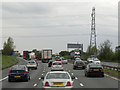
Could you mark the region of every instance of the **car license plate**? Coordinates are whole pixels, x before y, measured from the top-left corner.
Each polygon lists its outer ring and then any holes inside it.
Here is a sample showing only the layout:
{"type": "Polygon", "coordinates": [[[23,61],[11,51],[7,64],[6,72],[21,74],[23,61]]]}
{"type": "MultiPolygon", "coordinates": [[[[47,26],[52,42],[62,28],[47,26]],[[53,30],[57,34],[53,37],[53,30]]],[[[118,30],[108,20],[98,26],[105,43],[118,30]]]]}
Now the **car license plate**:
{"type": "Polygon", "coordinates": [[[99,69],[94,69],[94,71],[99,71],[99,69]]]}
{"type": "Polygon", "coordinates": [[[56,68],[59,68],[59,66],[56,66],[56,68]]]}
{"type": "Polygon", "coordinates": [[[83,66],[79,66],[77,67],[81,67],[83,66]]]}
{"type": "Polygon", "coordinates": [[[15,76],[15,78],[20,78],[22,76],[15,76]]]}
{"type": "Polygon", "coordinates": [[[53,85],[63,85],[63,83],[61,82],[54,82],[53,85]]]}

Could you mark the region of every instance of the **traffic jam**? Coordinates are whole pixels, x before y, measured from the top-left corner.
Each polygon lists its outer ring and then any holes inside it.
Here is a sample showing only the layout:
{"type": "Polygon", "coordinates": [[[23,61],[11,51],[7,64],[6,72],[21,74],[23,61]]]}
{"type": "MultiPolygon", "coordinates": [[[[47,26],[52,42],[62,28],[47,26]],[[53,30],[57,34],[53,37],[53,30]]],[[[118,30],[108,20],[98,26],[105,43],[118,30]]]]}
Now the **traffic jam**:
{"type": "Polygon", "coordinates": [[[48,69],[50,70],[46,72],[44,76],[43,74],[41,77],[42,83],[42,88],[61,88],[73,88],[73,84],[76,77],[76,76],[67,70],[65,69],[65,65],[69,64],[73,66],[73,71],[76,70],[84,70],[84,77],[104,77],[104,71],[100,61],[95,57],[93,55],[92,57],[87,59],[87,61],[81,59],[80,57],[80,53],[76,52],[71,53],[71,58],[73,59],[66,59],[60,56],[61,55],[56,55],[53,57],[52,53],[52,49],[45,49],[41,51],[35,54],[35,53],[27,51],[23,51],[23,59],[26,60],[26,65],[15,65],[10,68],[8,78],[8,82],[20,81],[24,81],[27,82],[31,80],[31,76],[30,74],[31,70],[37,70],[39,65],[39,63],[46,64],[48,69]]]}

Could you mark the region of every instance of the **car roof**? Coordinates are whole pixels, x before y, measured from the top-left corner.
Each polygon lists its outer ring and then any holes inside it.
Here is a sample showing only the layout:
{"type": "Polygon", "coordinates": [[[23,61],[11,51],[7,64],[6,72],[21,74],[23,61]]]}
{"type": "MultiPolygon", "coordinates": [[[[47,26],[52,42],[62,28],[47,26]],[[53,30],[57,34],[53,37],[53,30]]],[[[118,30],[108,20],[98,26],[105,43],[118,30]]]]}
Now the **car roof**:
{"type": "Polygon", "coordinates": [[[77,60],[74,62],[84,62],[81,60],[77,60]]]}
{"type": "Polygon", "coordinates": [[[11,69],[19,67],[27,67],[24,65],[15,65],[10,68],[11,69]]]}
{"type": "Polygon", "coordinates": [[[52,72],[47,72],[50,73],[69,73],[65,71],[50,71],[52,72]]]}
{"type": "Polygon", "coordinates": [[[53,63],[59,62],[60,63],[63,61],[54,61],[53,63]]]}
{"type": "Polygon", "coordinates": [[[93,63],[87,64],[90,66],[102,67],[102,65],[100,65],[93,63]]]}

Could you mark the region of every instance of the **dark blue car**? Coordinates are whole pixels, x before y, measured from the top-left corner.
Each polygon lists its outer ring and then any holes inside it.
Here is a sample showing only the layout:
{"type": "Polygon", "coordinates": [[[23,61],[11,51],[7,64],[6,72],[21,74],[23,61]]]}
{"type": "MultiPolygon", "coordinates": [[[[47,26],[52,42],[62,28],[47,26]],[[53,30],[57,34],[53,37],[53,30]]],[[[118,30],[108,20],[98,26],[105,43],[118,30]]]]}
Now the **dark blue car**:
{"type": "Polygon", "coordinates": [[[30,80],[30,75],[28,69],[25,65],[14,65],[14,67],[13,65],[9,71],[8,80],[9,82],[17,80],[22,80],[26,81],[30,80]]]}

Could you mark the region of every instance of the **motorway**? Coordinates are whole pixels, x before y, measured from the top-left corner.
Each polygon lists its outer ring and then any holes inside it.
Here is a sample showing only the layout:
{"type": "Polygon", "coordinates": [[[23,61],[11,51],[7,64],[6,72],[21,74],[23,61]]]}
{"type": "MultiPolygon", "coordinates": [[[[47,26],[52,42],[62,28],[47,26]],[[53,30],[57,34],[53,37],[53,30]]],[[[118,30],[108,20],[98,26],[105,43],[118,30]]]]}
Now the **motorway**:
{"type": "MultiPolygon", "coordinates": [[[[67,70],[71,75],[73,74],[76,78],[74,79],[73,88],[118,88],[118,80],[115,79],[105,75],[105,77],[85,77],[84,74],[84,70],[73,70],[73,65],[71,64],[64,64],[64,70],[67,70]]],[[[2,79],[0,79],[0,82],[2,82],[2,88],[42,88],[42,82],[41,78],[42,74],[45,75],[49,70],[50,72],[50,68],[47,65],[47,63],[43,63],[40,61],[38,61],[39,65],[38,64],[38,69],[36,70],[30,70],[30,72],[31,80],[30,80],[27,82],[8,82],[7,76],[9,71],[9,69],[6,69],[2,70],[2,79]]],[[[26,60],[25,60],[20,57],[18,57],[19,61],[18,65],[19,64],[23,64],[23,65],[25,64],[26,66],[26,60]]]]}

